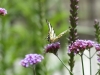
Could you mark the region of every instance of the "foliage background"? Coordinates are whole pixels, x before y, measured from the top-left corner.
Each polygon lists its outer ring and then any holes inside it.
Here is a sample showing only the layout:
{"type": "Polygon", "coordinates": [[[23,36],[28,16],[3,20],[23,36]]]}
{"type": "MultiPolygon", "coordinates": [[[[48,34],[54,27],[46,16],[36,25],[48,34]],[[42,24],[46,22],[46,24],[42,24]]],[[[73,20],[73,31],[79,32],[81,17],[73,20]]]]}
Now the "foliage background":
{"type": "MultiPolygon", "coordinates": [[[[51,75],[55,74],[64,75],[65,73],[65,71],[62,65],[61,64],[54,55],[50,54],[46,54],[45,56],[43,53],[44,51],[44,46],[48,43],[45,38],[46,38],[48,33],[48,29],[45,19],[48,19],[53,27],[57,35],[58,34],[67,29],[68,29],[69,23],[69,13],[70,5],[69,0],[0,0],[0,7],[3,7],[7,9],[8,13],[6,16],[0,18],[0,60],[3,60],[3,62],[0,62],[0,75],[33,75],[32,70],[29,69],[31,68],[24,68],[20,65],[20,61],[26,54],[31,53],[37,53],[42,54],[44,55],[45,58],[42,63],[38,64],[36,68],[37,74],[38,75],[51,75]]],[[[94,32],[93,29],[93,22],[94,18],[100,18],[100,11],[97,10],[100,8],[100,6],[95,6],[98,5],[99,0],[95,0],[95,2],[87,0],[81,0],[79,4],[80,7],[79,12],[79,18],[80,16],[78,30],[79,34],[79,38],[86,39],[93,39],[94,41],[94,34],[91,33],[91,31],[94,32]],[[84,30],[83,28],[85,28],[85,32],[84,30]]],[[[62,47],[60,51],[59,52],[60,56],[64,62],[66,62],[67,65],[67,61],[66,59],[68,58],[66,49],[67,51],[66,45],[67,41],[66,36],[61,39],[62,47]]]]}

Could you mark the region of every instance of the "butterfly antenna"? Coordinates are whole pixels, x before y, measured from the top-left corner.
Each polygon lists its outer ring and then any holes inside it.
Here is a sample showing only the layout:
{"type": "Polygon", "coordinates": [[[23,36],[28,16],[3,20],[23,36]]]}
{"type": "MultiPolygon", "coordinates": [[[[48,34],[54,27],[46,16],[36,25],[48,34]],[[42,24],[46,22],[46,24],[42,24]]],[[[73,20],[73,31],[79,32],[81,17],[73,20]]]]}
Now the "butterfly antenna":
{"type": "Polygon", "coordinates": [[[48,22],[48,20],[46,18],[46,22],[48,22]]]}
{"type": "Polygon", "coordinates": [[[46,22],[49,28],[53,27],[51,26],[50,23],[46,18],[46,22]]]}
{"type": "Polygon", "coordinates": [[[49,22],[46,18],[46,22],[49,26],[49,22]]]}

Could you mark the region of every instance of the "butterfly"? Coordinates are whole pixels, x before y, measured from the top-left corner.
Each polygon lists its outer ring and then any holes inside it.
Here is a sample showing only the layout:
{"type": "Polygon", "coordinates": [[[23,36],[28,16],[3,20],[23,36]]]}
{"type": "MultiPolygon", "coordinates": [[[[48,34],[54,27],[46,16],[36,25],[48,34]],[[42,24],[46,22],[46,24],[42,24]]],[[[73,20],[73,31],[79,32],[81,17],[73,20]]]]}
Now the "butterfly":
{"type": "Polygon", "coordinates": [[[49,30],[47,40],[49,41],[47,42],[53,43],[59,41],[59,40],[63,35],[69,31],[70,30],[66,30],[58,35],[57,37],[53,28],[50,24],[51,23],[46,20],[49,30]]]}

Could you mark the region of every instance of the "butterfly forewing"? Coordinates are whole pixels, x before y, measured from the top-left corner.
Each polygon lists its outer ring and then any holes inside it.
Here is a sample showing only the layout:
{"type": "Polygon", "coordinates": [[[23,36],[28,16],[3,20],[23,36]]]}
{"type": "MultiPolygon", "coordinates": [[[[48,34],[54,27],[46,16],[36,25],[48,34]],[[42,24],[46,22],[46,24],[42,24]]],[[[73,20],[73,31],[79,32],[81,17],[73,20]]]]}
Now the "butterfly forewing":
{"type": "Polygon", "coordinates": [[[56,35],[53,28],[50,24],[51,23],[47,21],[48,26],[49,28],[48,37],[47,37],[49,42],[51,43],[54,39],[55,39],[56,35]]]}

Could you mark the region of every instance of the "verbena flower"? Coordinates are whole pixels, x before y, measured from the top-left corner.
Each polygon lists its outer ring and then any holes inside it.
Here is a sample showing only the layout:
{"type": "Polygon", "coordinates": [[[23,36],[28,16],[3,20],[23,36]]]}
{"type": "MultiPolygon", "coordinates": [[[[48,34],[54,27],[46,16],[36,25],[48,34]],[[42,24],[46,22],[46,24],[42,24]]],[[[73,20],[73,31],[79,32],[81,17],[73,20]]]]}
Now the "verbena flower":
{"type": "Polygon", "coordinates": [[[100,51],[98,51],[97,56],[97,60],[100,64],[100,51]]]}
{"type": "Polygon", "coordinates": [[[85,41],[87,45],[87,49],[89,49],[93,47],[95,43],[93,41],[89,40],[85,40],[85,41]]]}
{"type": "Polygon", "coordinates": [[[77,54],[80,52],[80,53],[84,52],[85,49],[89,49],[93,47],[94,46],[94,42],[90,40],[78,40],[80,39],[77,40],[71,44],[69,45],[68,49],[68,53],[74,52],[72,53],[77,54]]]}
{"type": "Polygon", "coordinates": [[[100,51],[100,44],[96,44],[95,47],[96,51],[100,51]]]}
{"type": "Polygon", "coordinates": [[[44,57],[42,55],[38,54],[27,54],[23,60],[21,60],[21,65],[24,67],[29,67],[30,65],[34,65],[42,61],[43,58],[44,60],[44,57]]]}
{"type": "Polygon", "coordinates": [[[7,14],[7,10],[4,8],[0,8],[0,15],[4,16],[5,15],[7,14]]]}
{"type": "Polygon", "coordinates": [[[97,56],[99,56],[100,58],[100,51],[98,51],[97,56]]]}
{"type": "Polygon", "coordinates": [[[100,62],[100,57],[97,58],[98,62],[100,62]]]}
{"type": "Polygon", "coordinates": [[[49,45],[45,46],[45,53],[52,53],[56,54],[58,50],[60,47],[60,43],[58,42],[54,42],[56,43],[47,44],[49,45]]]}

